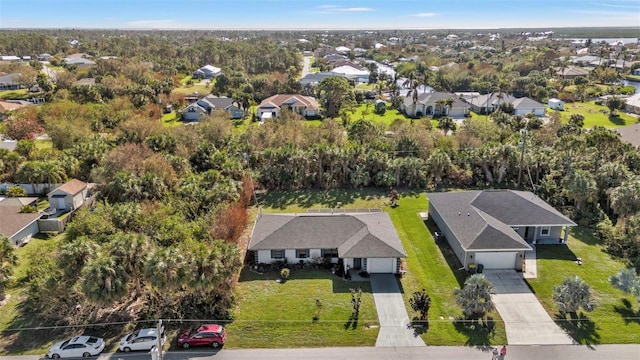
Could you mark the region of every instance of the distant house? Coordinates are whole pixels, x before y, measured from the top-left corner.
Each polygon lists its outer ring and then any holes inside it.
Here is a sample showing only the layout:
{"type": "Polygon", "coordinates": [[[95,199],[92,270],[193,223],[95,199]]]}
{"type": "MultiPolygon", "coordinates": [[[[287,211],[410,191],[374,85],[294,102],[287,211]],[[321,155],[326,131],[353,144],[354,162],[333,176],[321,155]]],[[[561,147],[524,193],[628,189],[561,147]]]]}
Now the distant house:
{"type": "Polygon", "coordinates": [[[332,70],[332,72],[350,77],[351,77],[355,80],[356,84],[365,84],[369,82],[370,73],[368,69],[358,64],[353,63],[345,61],[335,63],[335,66],[332,70]]]}
{"type": "Polygon", "coordinates": [[[537,116],[544,116],[546,109],[545,105],[527,97],[517,98],[505,93],[492,92],[492,93],[481,95],[466,95],[462,98],[470,105],[472,111],[481,114],[486,114],[491,113],[499,109],[500,106],[505,103],[511,103],[514,107],[514,114],[519,115],[525,115],[533,112],[537,116]]]}
{"type": "Polygon", "coordinates": [[[218,97],[213,95],[209,95],[190,104],[181,111],[183,121],[199,121],[203,117],[214,112],[215,110],[226,111],[230,115],[232,119],[240,119],[244,117],[244,112],[241,110],[239,105],[234,99],[226,97],[218,97]]]}
{"type": "Polygon", "coordinates": [[[192,77],[198,79],[210,79],[219,75],[222,73],[222,69],[211,65],[206,65],[198,69],[193,72],[192,77]]]}
{"type": "Polygon", "coordinates": [[[545,116],[546,109],[546,105],[540,103],[534,100],[527,97],[523,97],[521,98],[517,98],[511,102],[514,107],[514,115],[521,115],[523,116],[532,113],[539,117],[545,116]]]}
{"type": "Polygon", "coordinates": [[[335,73],[336,72],[319,72],[315,73],[311,73],[304,76],[304,77],[300,79],[300,83],[302,87],[309,86],[317,86],[320,82],[326,78],[327,78],[335,76],[340,76],[344,77],[344,75],[335,73]]]}
{"type": "Polygon", "coordinates": [[[409,95],[404,98],[401,104],[401,109],[406,115],[411,117],[432,116],[442,116],[446,115],[455,118],[461,118],[469,113],[470,106],[466,103],[458,98],[455,94],[443,92],[428,92],[419,94],[416,104],[413,101],[413,97],[409,95]],[[440,102],[446,99],[454,99],[451,109],[440,102]]]}
{"type": "Polygon", "coordinates": [[[597,56],[590,55],[586,55],[584,56],[576,57],[572,59],[572,62],[577,65],[585,67],[591,67],[598,66],[604,63],[605,64],[607,63],[607,59],[602,58],[597,56]]]}
{"type": "Polygon", "coordinates": [[[345,271],[357,269],[371,273],[399,273],[402,259],[407,256],[388,213],[383,212],[352,213],[261,214],[257,217],[248,249],[251,253],[256,264],[283,261],[293,264],[301,262],[315,262],[324,261],[337,263],[341,260],[345,271]]]}
{"type": "Polygon", "coordinates": [[[548,105],[547,103],[548,108],[555,110],[564,110],[564,107],[565,103],[561,100],[554,98],[552,98],[548,100],[548,105]]]}
{"type": "Polygon", "coordinates": [[[638,69],[634,69],[632,73],[634,74],[632,75],[639,76],[640,76],[640,68],[636,68],[638,69]]]}
{"type": "Polygon", "coordinates": [[[0,101],[0,121],[4,120],[8,117],[11,112],[24,107],[32,105],[33,104],[29,103],[25,104],[21,102],[5,101],[0,101]]]}
{"type": "Polygon", "coordinates": [[[21,75],[21,73],[13,72],[15,73],[12,73],[0,76],[0,90],[15,90],[20,89],[25,87],[25,86],[19,83],[18,80],[21,75]]]}
{"type": "Polygon", "coordinates": [[[73,179],[68,182],[56,188],[47,194],[51,208],[59,210],[70,211],[74,210],[82,206],[88,196],[88,185],[80,180],[73,179]]]}
{"type": "Polygon", "coordinates": [[[265,99],[257,106],[257,117],[262,121],[269,118],[273,118],[277,117],[282,109],[288,109],[307,118],[319,116],[319,106],[317,100],[313,97],[296,94],[278,94],[265,99]]]}
{"type": "Polygon", "coordinates": [[[38,60],[41,61],[49,61],[52,56],[52,55],[47,53],[43,53],[39,55],[38,56],[38,60]]]}
{"type": "Polygon", "coordinates": [[[570,67],[562,68],[557,68],[556,75],[560,76],[564,79],[574,79],[581,76],[584,77],[588,76],[589,72],[581,68],[573,66],[568,66],[570,67]]]}
{"type": "Polygon", "coordinates": [[[0,56],[0,60],[3,61],[19,61],[23,60],[18,56],[10,55],[3,55],[5,56],[0,56]]]}
{"type": "Polygon", "coordinates": [[[30,205],[34,206],[38,198],[4,198],[0,200],[0,233],[8,238],[13,244],[18,246],[26,244],[32,237],[40,232],[37,220],[43,215],[39,212],[31,213],[20,213],[25,205],[30,205]]]}
{"type": "Polygon", "coordinates": [[[87,58],[83,57],[68,57],[64,59],[65,66],[66,65],[74,65],[78,67],[79,68],[86,68],[95,66],[96,64],[95,62],[87,58]]]}
{"type": "Polygon", "coordinates": [[[640,116],[640,93],[637,93],[625,99],[625,111],[629,112],[630,113],[639,114],[640,116]]]}
{"type": "Polygon", "coordinates": [[[428,193],[429,207],[428,214],[437,226],[442,237],[448,242],[465,269],[469,269],[471,264],[481,264],[488,269],[509,269],[522,270],[524,253],[532,249],[533,244],[567,244],[569,228],[577,225],[565,216],[531,192],[508,190],[484,190],[482,191],[472,191],[428,193]]]}

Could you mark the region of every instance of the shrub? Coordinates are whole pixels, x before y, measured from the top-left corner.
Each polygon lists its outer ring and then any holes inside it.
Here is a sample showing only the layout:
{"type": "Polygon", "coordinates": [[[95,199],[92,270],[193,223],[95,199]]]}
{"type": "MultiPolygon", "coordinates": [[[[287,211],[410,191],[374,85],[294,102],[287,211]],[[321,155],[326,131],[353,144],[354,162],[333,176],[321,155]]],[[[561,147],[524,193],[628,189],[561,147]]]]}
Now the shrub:
{"type": "Polygon", "coordinates": [[[289,278],[290,274],[290,270],[287,268],[282,268],[280,272],[280,277],[285,280],[287,280],[289,278]]]}
{"type": "Polygon", "coordinates": [[[33,213],[37,212],[37,209],[34,207],[29,205],[25,205],[21,208],[20,213],[33,213]]]}
{"type": "Polygon", "coordinates": [[[7,197],[23,197],[27,196],[27,194],[26,190],[19,186],[12,186],[7,189],[6,194],[7,197]]]}

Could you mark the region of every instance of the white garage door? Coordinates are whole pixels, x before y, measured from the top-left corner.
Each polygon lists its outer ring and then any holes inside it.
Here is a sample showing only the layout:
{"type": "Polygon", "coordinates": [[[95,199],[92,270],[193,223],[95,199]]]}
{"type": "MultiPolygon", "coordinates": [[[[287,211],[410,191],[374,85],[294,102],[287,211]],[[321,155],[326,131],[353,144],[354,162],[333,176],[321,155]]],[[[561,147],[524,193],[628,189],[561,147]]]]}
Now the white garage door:
{"type": "Polygon", "coordinates": [[[394,258],[368,258],[368,263],[367,265],[369,273],[394,273],[394,258]]]}
{"type": "Polygon", "coordinates": [[[516,252],[476,252],[475,255],[475,263],[483,265],[485,269],[515,269],[516,252]]]}

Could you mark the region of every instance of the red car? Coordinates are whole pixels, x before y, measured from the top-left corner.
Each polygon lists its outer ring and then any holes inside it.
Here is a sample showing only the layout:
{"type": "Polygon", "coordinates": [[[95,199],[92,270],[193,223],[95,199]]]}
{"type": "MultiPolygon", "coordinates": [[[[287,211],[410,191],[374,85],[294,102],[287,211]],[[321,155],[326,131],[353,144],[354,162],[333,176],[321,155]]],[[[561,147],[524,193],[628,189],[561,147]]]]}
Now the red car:
{"type": "Polygon", "coordinates": [[[214,348],[218,348],[223,345],[226,339],[227,335],[226,331],[223,326],[214,324],[209,324],[207,325],[203,325],[198,328],[185,331],[178,337],[178,346],[187,349],[194,346],[210,346],[214,348]]]}

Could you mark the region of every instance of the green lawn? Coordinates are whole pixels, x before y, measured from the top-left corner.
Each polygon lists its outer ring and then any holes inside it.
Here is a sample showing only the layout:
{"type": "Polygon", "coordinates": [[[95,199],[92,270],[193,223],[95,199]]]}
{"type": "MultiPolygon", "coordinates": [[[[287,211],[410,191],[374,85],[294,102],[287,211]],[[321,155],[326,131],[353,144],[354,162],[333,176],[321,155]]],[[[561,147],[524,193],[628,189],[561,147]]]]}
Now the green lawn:
{"type": "Polygon", "coordinates": [[[358,120],[363,119],[369,120],[375,123],[383,124],[388,127],[397,119],[406,120],[404,121],[410,122],[410,119],[400,112],[398,110],[387,107],[387,110],[384,115],[379,115],[374,112],[374,103],[369,103],[368,109],[366,104],[362,104],[356,108],[353,112],[349,113],[349,119],[351,123],[358,120]]]}
{"type": "Polygon", "coordinates": [[[543,305],[553,317],[557,317],[557,308],[552,299],[553,287],[560,284],[565,276],[577,275],[590,285],[594,291],[598,306],[592,313],[585,313],[580,321],[571,322],[564,320],[557,321],[563,327],[578,341],[583,344],[637,343],[640,332],[640,307],[636,299],[631,296],[623,296],[622,292],[613,288],[608,281],[608,277],[615,274],[625,266],[621,262],[611,259],[609,255],[604,252],[599,240],[594,237],[588,229],[578,227],[572,230],[567,246],[549,245],[537,247],[537,257],[538,279],[528,279],[530,285],[543,305]],[[578,256],[584,263],[580,266],[574,261],[578,256]]]}
{"type": "Polygon", "coordinates": [[[375,306],[369,283],[345,281],[326,270],[292,270],[290,279],[282,284],[275,281],[279,276],[275,270],[261,275],[245,269],[240,278],[236,292],[238,303],[238,314],[235,320],[227,326],[228,332],[239,336],[230,336],[225,348],[283,348],[337,346],[374,346],[379,331],[375,306]],[[355,321],[351,316],[352,312],[350,288],[361,288],[363,293],[359,316],[355,321]],[[318,313],[316,299],[320,300],[322,306],[318,313]]]}
{"type": "Polygon", "coordinates": [[[435,230],[431,224],[429,229],[417,214],[428,210],[428,203],[424,193],[420,192],[403,194],[398,207],[390,208],[385,192],[368,189],[363,191],[353,190],[271,192],[260,197],[259,202],[265,212],[304,212],[309,208],[382,208],[389,213],[407,253],[407,272],[401,280],[401,287],[410,318],[416,315],[408,305],[408,299],[413,292],[425,288],[433,301],[429,317],[429,329],[421,336],[428,345],[481,345],[507,343],[504,328],[497,313],[488,314],[496,320],[494,329],[491,333],[483,328],[478,330],[469,325],[454,321],[462,315],[461,309],[455,304],[453,289],[461,286],[467,274],[457,270],[459,266],[449,247],[443,244],[436,245],[431,235],[435,230]]]}
{"type": "MultiPolygon", "coordinates": [[[[593,101],[588,102],[565,103],[565,111],[560,111],[562,123],[568,122],[571,115],[574,114],[580,114],[584,116],[584,128],[592,128],[595,126],[602,126],[608,128],[616,128],[634,124],[637,120],[635,117],[622,112],[618,110],[618,116],[614,117],[609,116],[609,109],[605,106],[596,105],[593,101]]],[[[548,113],[552,113],[555,110],[548,110],[548,113]]]]}
{"type": "Polygon", "coordinates": [[[179,126],[183,124],[180,120],[180,116],[174,111],[172,111],[172,112],[164,114],[161,118],[162,123],[164,126],[171,127],[175,127],[179,126]]]}
{"type": "Polygon", "coordinates": [[[28,92],[27,94],[28,89],[20,89],[18,90],[8,90],[0,91],[0,99],[19,99],[28,98],[28,92]]]}

